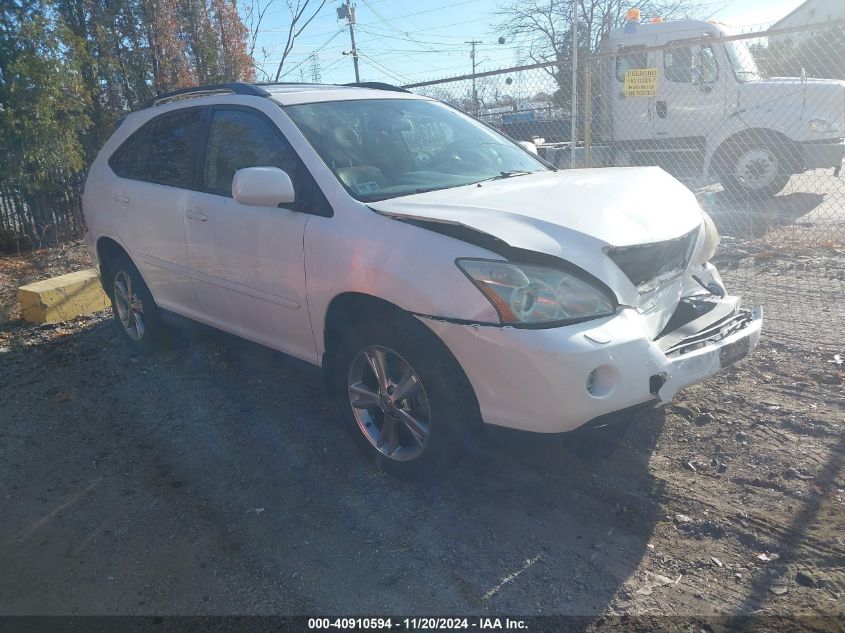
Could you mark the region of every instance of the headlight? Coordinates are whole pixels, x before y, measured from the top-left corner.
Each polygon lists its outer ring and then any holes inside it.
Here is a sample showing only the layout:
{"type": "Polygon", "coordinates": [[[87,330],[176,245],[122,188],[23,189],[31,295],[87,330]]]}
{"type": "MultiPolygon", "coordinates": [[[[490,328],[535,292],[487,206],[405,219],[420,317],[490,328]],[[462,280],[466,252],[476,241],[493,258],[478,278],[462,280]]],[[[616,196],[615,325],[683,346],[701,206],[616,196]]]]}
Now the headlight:
{"type": "Polygon", "coordinates": [[[703,212],[704,222],[704,239],[699,252],[694,263],[701,264],[709,262],[714,255],[721,239],[716,227],[709,213],[703,212]]]}
{"type": "Polygon", "coordinates": [[[571,320],[580,320],[613,314],[615,310],[615,301],[608,293],[576,275],[558,269],[532,265],[517,264],[500,261],[461,259],[456,262],[461,269],[488,298],[496,308],[503,323],[548,323],[571,320]]]}
{"type": "Polygon", "coordinates": [[[834,121],[823,119],[813,119],[808,122],[808,127],[812,132],[823,133],[835,133],[838,127],[836,122],[834,121]]]}

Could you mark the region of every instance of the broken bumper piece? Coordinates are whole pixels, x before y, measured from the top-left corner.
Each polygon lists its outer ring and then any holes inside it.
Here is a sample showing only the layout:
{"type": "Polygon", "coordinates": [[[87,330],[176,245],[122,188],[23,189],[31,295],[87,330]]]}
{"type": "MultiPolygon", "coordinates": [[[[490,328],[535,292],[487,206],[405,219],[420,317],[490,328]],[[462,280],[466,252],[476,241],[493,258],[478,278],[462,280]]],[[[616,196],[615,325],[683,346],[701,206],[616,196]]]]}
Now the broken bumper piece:
{"type": "Polygon", "coordinates": [[[735,311],[713,323],[709,323],[700,330],[673,342],[663,350],[670,364],[665,381],[656,394],[663,403],[670,401],[680,389],[703,380],[750,354],[757,347],[762,325],[762,309],[759,305],[752,310],[744,310],[737,307],[735,311]]]}
{"type": "Polygon", "coordinates": [[[762,309],[742,310],[737,298],[726,297],[704,316],[692,319],[655,340],[649,336],[646,320],[634,309],[626,308],[607,318],[564,327],[545,329],[526,329],[457,323],[426,317],[418,317],[442,339],[461,365],[474,389],[484,421],[489,424],[529,431],[551,433],[573,431],[599,416],[647,403],[669,402],[681,388],[703,381],[753,351],[759,340],[762,322],[762,309]]]}

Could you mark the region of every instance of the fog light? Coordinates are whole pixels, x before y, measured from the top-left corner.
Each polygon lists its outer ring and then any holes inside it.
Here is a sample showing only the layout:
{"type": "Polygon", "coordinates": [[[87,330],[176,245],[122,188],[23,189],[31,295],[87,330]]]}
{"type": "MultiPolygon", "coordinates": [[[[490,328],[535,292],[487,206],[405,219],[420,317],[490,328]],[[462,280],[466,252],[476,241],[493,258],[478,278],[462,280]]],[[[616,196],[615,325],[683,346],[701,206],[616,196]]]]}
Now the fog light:
{"type": "Polygon", "coordinates": [[[616,371],[613,367],[607,366],[601,366],[591,371],[586,380],[586,389],[591,396],[600,398],[606,396],[612,391],[615,381],[616,371]]]}
{"type": "Polygon", "coordinates": [[[666,382],[666,377],[665,373],[652,375],[649,379],[649,383],[650,393],[653,395],[657,395],[659,391],[666,382]]]}

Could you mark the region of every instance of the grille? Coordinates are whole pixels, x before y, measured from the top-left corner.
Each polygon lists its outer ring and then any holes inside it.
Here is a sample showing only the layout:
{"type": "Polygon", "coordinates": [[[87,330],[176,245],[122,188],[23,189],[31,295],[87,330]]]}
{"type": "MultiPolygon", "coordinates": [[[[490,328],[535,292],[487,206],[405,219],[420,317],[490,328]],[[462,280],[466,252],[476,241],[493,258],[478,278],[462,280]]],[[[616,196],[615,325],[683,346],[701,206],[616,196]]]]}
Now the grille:
{"type": "Polygon", "coordinates": [[[679,274],[686,268],[692,253],[695,236],[698,231],[697,228],[679,238],[649,244],[607,249],[607,254],[616,265],[622,270],[635,286],[639,287],[647,285],[650,281],[679,274]]]}

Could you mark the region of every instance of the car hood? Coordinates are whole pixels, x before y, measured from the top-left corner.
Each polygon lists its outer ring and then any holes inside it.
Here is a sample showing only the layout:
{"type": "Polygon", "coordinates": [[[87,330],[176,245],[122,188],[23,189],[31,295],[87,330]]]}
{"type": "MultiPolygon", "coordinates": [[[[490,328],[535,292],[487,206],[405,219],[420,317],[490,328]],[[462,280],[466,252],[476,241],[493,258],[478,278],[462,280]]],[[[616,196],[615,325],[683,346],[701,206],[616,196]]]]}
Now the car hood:
{"type": "Polygon", "coordinates": [[[536,173],[443,190],[422,193],[371,203],[370,207],[382,214],[393,218],[459,225],[494,237],[514,248],[548,254],[575,264],[604,282],[615,292],[620,303],[650,314],[655,335],[674,310],[680,297],[682,283],[679,277],[644,294],[603,251],[607,248],[640,245],[677,239],[702,226],[703,214],[693,193],[664,171],[655,167],[588,169],[536,173]]]}
{"type": "Polygon", "coordinates": [[[674,239],[689,232],[702,223],[702,212],[692,192],[658,167],[633,167],[571,170],[530,174],[454,188],[417,194],[371,203],[370,207],[384,215],[462,225],[496,237],[513,247],[561,256],[580,238],[606,246],[628,246],[674,239]]]}

